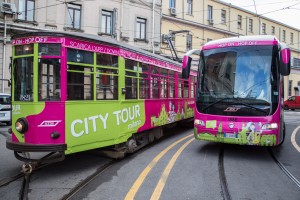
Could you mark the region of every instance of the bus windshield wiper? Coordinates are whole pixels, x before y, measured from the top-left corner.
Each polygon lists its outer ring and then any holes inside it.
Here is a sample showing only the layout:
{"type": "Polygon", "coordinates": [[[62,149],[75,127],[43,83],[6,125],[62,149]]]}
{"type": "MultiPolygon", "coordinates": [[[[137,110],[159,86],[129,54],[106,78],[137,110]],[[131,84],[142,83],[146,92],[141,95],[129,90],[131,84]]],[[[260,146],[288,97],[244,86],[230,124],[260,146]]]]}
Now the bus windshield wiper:
{"type": "Polygon", "coordinates": [[[267,114],[267,111],[264,110],[251,105],[246,103],[239,102],[235,103],[238,104],[246,106],[250,108],[252,108],[256,110],[260,111],[266,114],[267,114]]]}
{"type": "Polygon", "coordinates": [[[201,110],[204,111],[216,104],[222,102],[222,101],[232,99],[230,98],[224,98],[220,99],[208,105],[201,110]]]}

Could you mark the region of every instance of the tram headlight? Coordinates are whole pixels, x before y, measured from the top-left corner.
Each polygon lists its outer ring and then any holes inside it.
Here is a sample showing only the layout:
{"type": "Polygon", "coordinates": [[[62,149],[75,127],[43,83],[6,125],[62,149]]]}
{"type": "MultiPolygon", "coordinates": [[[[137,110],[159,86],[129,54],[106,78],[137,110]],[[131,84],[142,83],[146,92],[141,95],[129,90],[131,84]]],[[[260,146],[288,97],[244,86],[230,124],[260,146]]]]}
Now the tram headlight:
{"type": "Polygon", "coordinates": [[[261,129],[264,130],[277,129],[278,129],[278,127],[277,123],[273,123],[269,124],[264,124],[261,129]]]}
{"type": "Polygon", "coordinates": [[[19,132],[24,134],[25,133],[28,131],[28,122],[26,118],[20,118],[16,121],[15,125],[15,129],[19,132]]]}

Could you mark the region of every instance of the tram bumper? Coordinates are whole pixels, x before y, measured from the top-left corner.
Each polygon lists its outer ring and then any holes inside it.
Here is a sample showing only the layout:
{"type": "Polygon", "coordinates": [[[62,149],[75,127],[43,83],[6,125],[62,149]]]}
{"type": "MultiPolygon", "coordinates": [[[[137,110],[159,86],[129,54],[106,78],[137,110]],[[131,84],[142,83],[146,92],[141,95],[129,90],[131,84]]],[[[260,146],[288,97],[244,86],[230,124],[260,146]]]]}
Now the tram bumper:
{"type": "Polygon", "coordinates": [[[6,148],[14,151],[14,154],[17,159],[26,162],[49,163],[51,163],[58,162],[64,160],[65,156],[65,150],[67,149],[67,145],[65,144],[31,144],[25,143],[13,142],[11,136],[8,136],[6,142],[6,148]],[[29,152],[44,153],[42,152],[47,153],[46,155],[41,158],[35,159],[31,158],[27,155],[29,152]]]}
{"type": "Polygon", "coordinates": [[[16,142],[13,142],[11,137],[7,137],[6,144],[6,148],[14,151],[21,152],[63,152],[67,149],[67,145],[65,144],[32,144],[16,142]]]}

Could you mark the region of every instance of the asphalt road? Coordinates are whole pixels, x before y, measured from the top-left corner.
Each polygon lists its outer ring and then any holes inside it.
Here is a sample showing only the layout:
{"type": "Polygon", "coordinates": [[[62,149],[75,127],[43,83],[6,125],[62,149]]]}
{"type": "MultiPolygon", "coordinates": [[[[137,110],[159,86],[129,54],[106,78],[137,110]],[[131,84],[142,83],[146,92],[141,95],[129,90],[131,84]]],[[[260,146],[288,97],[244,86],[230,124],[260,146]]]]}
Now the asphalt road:
{"type": "MultiPolygon", "coordinates": [[[[230,145],[193,140],[193,129],[177,128],[169,131],[169,135],[160,141],[115,163],[93,179],[70,199],[103,199],[107,200],[128,199],[193,199],[224,199],[220,183],[219,162],[220,150],[224,149],[224,167],[227,184],[231,199],[281,199],[298,200],[300,195],[300,188],[282,171],[269,154],[268,148],[262,147],[230,145]]],[[[62,162],[54,164],[35,172],[31,177],[29,199],[60,199],[88,177],[111,160],[92,151],[70,155],[62,162]]],[[[300,125],[300,112],[286,111],[285,116],[287,127],[287,136],[283,146],[271,148],[277,159],[300,181],[300,153],[292,142],[291,137],[296,128],[300,125]]],[[[13,153],[5,148],[5,127],[0,127],[0,180],[15,175],[20,172],[22,163],[14,158],[13,153]]],[[[22,183],[22,179],[0,188],[0,194],[3,199],[18,199],[22,183]]],[[[295,144],[300,145],[300,129],[295,134],[295,144]]]]}

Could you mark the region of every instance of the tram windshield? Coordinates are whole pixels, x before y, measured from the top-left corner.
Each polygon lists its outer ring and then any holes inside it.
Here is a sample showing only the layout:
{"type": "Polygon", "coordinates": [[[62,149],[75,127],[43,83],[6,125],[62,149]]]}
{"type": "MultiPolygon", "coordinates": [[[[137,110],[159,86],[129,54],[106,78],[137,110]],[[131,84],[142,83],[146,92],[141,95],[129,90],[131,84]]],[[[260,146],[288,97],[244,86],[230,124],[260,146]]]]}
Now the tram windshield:
{"type": "Polygon", "coordinates": [[[35,72],[34,67],[34,57],[31,55],[34,53],[33,48],[33,43],[28,45],[19,45],[15,47],[15,56],[21,56],[14,59],[13,70],[14,92],[14,101],[34,101],[34,93],[37,93],[37,101],[59,101],[61,96],[60,83],[60,59],[57,57],[60,56],[60,44],[39,44],[38,49],[38,55],[51,57],[55,56],[56,58],[39,58],[37,65],[37,73],[35,72]],[[38,86],[34,88],[34,76],[38,82],[38,86]]]}
{"type": "Polygon", "coordinates": [[[278,101],[278,88],[277,84],[278,76],[278,69],[276,59],[272,56],[274,53],[273,46],[244,46],[240,47],[232,47],[206,50],[202,51],[199,68],[200,76],[198,80],[202,80],[198,84],[197,107],[200,112],[210,114],[236,116],[265,116],[270,114],[274,108],[273,103],[278,101]]]}

